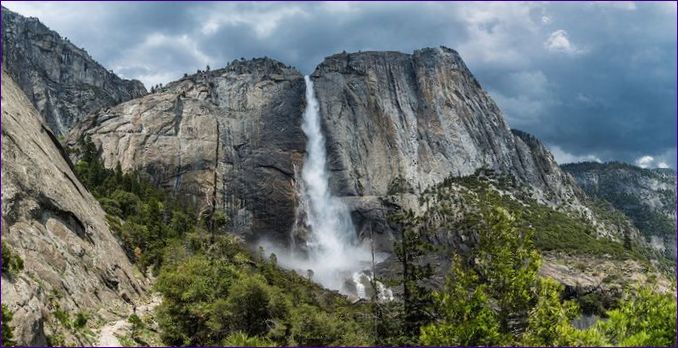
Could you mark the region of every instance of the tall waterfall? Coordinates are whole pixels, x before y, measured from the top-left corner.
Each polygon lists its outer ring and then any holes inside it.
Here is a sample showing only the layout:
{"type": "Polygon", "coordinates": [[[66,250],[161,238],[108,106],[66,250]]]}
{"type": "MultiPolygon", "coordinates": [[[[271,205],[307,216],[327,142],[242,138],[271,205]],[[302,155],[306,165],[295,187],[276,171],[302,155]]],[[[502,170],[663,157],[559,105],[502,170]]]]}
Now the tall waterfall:
{"type": "MultiPolygon", "coordinates": [[[[368,245],[361,244],[357,237],[347,206],[337,197],[333,196],[329,187],[329,176],[327,168],[327,156],[324,136],[322,132],[319,105],[315,95],[313,83],[309,76],[305,76],[307,105],[303,115],[302,129],[307,138],[306,153],[298,193],[302,201],[299,208],[304,210],[305,224],[310,231],[303,248],[293,248],[289,250],[282,250],[269,243],[260,243],[263,248],[276,253],[278,262],[285,267],[297,270],[299,273],[308,275],[315,281],[327,288],[337,290],[343,293],[363,298],[370,297],[366,289],[371,289],[373,256],[368,245]]],[[[392,300],[393,296],[392,291],[377,281],[377,293],[380,300],[392,300]]],[[[381,257],[377,256],[376,262],[382,261],[381,257]]]]}
{"type": "Polygon", "coordinates": [[[329,288],[341,290],[347,279],[352,281],[353,273],[370,268],[371,254],[368,248],[359,244],[349,211],[345,204],[339,199],[331,194],[329,187],[329,177],[327,169],[327,157],[324,138],[321,128],[321,121],[318,102],[315,96],[313,83],[309,77],[305,75],[307,105],[303,115],[302,129],[307,138],[306,156],[302,172],[302,177],[304,190],[303,197],[308,202],[307,221],[311,231],[307,245],[308,260],[313,271],[315,280],[329,288]]]}

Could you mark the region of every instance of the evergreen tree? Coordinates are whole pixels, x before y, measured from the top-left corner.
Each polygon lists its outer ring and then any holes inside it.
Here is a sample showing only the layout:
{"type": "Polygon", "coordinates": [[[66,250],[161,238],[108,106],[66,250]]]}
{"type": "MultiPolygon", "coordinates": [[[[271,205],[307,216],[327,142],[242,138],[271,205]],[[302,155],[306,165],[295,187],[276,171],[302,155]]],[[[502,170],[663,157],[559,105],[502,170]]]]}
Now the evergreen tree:
{"type": "Polygon", "coordinates": [[[400,284],[403,288],[402,299],[402,321],[401,325],[402,335],[400,344],[410,345],[418,343],[418,339],[420,327],[431,321],[431,308],[433,301],[431,289],[424,283],[432,276],[432,266],[422,258],[432,251],[432,246],[428,239],[427,231],[424,227],[422,218],[415,215],[411,210],[397,212],[390,216],[392,221],[401,235],[400,240],[395,243],[394,251],[402,268],[402,275],[400,279],[400,284]]]}
{"type": "Polygon", "coordinates": [[[534,290],[537,283],[537,272],[540,262],[540,258],[531,241],[532,231],[528,230],[521,232],[514,226],[514,218],[500,206],[486,209],[470,221],[478,236],[478,244],[466,258],[459,255],[454,256],[451,274],[444,289],[435,294],[437,312],[437,322],[422,328],[422,343],[440,345],[485,345],[510,343],[513,337],[518,337],[527,325],[528,312],[535,298],[534,290]]]}

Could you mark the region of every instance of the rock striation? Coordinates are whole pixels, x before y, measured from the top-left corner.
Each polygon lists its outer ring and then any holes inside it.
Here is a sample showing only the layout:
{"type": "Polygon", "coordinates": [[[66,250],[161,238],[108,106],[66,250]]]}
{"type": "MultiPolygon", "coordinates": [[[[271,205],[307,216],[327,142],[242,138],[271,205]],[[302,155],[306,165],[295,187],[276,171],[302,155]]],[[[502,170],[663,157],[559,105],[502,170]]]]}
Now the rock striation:
{"type": "MultiPolygon", "coordinates": [[[[571,178],[562,172],[547,149],[534,137],[519,131],[511,131],[498,108],[468,69],[456,51],[446,47],[420,49],[411,54],[396,52],[375,52],[343,53],[327,57],[312,74],[320,104],[329,155],[333,190],[353,205],[357,220],[364,220],[372,229],[374,220],[384,220],[382,198],[390,194],[396,184],[405,186],[414,194],[451,176],[465,176],[483,168],[510,175],[534,189],[534,195],[543,202],[554,205],[577,204],[582,193],[571,178]]],[[[359,228],[365,234],[364,226],[359,228]]]]}
{"type": "Polygon", "coordinates": [[[604,200],[628,216],[653,247],[664,252],[666,256],[676,259],[676,172],[671,169],[646,169],[623,163],[615,162],[605,163],[585,162],[581,163],[563,165],[562,168],[573,176],[584,191],[590,196],[604,200]]]}
{"type": "MultiPolygon", "coordinates": [[[[395,206],[389,200],[397,186],[405,187],[412,196],[450,176],[470,175],[482,168],[510,175],[531,189],[531,194],[542,203],[557,207],[566,207],[577,214],[585,216],[600,228],[600,235],[620,240],[624,234],[623,228],[598,223],[592,211],[584,205],[585,195],[570,176],[562,171],[544,145],[531,135],[509,128],[497,106],[480,86],[456,52],[447,47],[418,49],[412,54],[393,52],[342,53],[325,58],[312,75],[322,117],[321,123],[326,139],[331,190],[349,205],[359,234],[365,237],[375,232],[381,237],[380,249],[387,249],[392,231],[386,221],[387,211],[395,206]]],[[[114,167],[119,164],[124,171],[138,170],[147,174],[158,184],[181,196],[204,213],[223,211],[230,219],[230,229],[246,236],[251,241],[263,238],[288,243],[291,237],[303,240],[306,232],[295,230],[301,210],[296,177],[303,162],[306,140],[301,128],[305,88],[302,75],[294,69],[268,58],[233,61],[225,68],[187,76],[147,95],[92,114],[75,126],[68,138],[69,145],[76,145],[79,139],[90,137],[99,148],[107,166],[114,167]]]]}
{"type": "Polygon", "coordinates": [[[142,83],[136,80],[121,79],[92,59],[85,50],[77,47],[44,25],[36,18],[27,18],[2,7],[2,60],[7,73],[13,78],[43,117],[46,123],[57,136],[67,132],[73,124],[84,116],[103,107],[108,107],[146,94],[146,90],[142,83]]]}
{"type": "Polygon", "coordinates": [[[137,170],[149,174],[152,180],[191,203],[204,213],[222,209],[230,219],[233,230],[251,237],[266,236],[279,241],[286,241],[294,222],[297,197],[295,173],[302,166],[306,140],[301,128],[305,86],[303,77],[298,71],[272,59],[262,58],[233,62],[223,69],[200,72],[169,84],[153,93],[95,113],[75,127],[67,141],[75,146],[80,138],[90,137],[100,150],[106,166],[113,167],[119,164],[124,171],[137,170]]]}
{"type": "MultiPolygon", "coordinates": [[[[107,225],[104,212],[95,199],[77,179],[60,145],[21,90],[3,70],[2,79],[2,229],[3,255],[6,247],[23,260],[24,270],[14,273],[2,272],[2,301],[15,315],[11,323],[19,345],[44,346],[48,344],[48,337],[57,333],[55,314],[59,310],[73,316],[80,311],[96,317],[110,316],[111,311],[126,307],[146,291],[147,283],[132,266],[107,225]]],[[[92,344],[63,332],[67,344],[86,345],[92,344]]]]}

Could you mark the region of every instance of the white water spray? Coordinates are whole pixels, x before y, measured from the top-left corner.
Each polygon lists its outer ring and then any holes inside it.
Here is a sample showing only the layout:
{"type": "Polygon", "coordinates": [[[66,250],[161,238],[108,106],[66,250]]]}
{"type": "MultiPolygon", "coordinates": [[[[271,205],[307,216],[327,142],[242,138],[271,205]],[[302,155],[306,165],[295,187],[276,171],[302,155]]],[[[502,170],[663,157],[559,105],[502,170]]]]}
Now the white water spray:
{"type": "MultiPolygon", "coordinates": [[[[307,138],[306,155],[301,175],[303,182],[300,186],[301,208],[306,210],[306,223],[311,232],[306,241],[305,253],[297,250],[281,251],[273,245],[264,242],[260,243],[264,248],[275,252],[278,260],[283,266],[297,270],[300,274],[312,274],[312,279],[325,287],[362,298],[368,298],[366,286],[371,280],[366,271],[372,268],[372,254],[369,247],[359,242],[347,206],[338,198],[332,195],[329,188],[329,175],[327,169],[327,156],[324,137],[322,132],[319,105],[314,92],[313,83],[309,76],[305,76],[307,105],[303,114],[302,129],[307,138]]],[[[392,300],[393,296],[389,289],[377,282],[379,300],[392,300]]],[[[379,258],[374,261],[379,262],[383,260],[379,258]]]]}
{"type": "Polygon", "coordinates": [[[313,270],[315,280],[329,288],[342,290],[346,279],[352,279],[352,274],[370,267],[371,255],[367,247],[359,244],[349,211],[343,202],[332,195],[329,189],[329,176],[327,170],[327,156],[325,146],[325,141],[321,128],[319,106],[314,92],[313,83],[309,77],[305,75],[307,105],[303,115],[302,129],[307,138],[306,150],[307,154],[302,171],[302,177],[304,190],[303,194],[308,203],[307,217],[311,232],[307,245],[308,259],[313,270]]]}

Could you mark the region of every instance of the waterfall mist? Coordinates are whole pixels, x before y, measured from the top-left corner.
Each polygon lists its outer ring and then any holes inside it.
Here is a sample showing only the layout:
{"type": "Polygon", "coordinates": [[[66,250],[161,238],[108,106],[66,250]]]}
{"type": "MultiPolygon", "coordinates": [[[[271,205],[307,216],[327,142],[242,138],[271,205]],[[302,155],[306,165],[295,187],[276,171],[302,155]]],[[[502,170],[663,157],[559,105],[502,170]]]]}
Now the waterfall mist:
{"type": "MultiPolygon", "coordinates": [[[[327,156],[319,109],[312,82],[309,76],[305,76],[307,105],[303,114],[302,129],[307,138],[306,155],[301,175],[300,198],[304,201],[300,206],[305,208],[306,224],[310,232],[302,251],[294,247],[288,251],[282,251],[267,242],[261,244],[266,250],[275,252],[279,263],[286,267],[294,269],[303,274],[309,270],[313,280],[330,289],[338,290],[344,293],[360,297],[367,297],[365,289],[366,284],[371,278],[372,253],[368,245],[361,244],[357,237],[348,208],[339,198],[332,195],[329,188],[329,175],[327,169],[327,156]]],[[[391,298],[392,294],[380,291],[380,297],[391,298]]],[[[380,257],[375,262],[381,261],[380,257]]]]}

